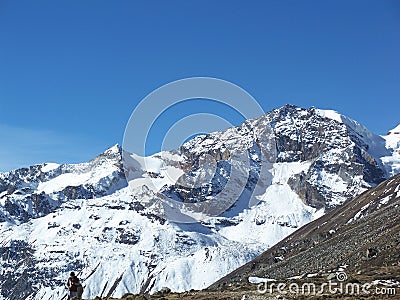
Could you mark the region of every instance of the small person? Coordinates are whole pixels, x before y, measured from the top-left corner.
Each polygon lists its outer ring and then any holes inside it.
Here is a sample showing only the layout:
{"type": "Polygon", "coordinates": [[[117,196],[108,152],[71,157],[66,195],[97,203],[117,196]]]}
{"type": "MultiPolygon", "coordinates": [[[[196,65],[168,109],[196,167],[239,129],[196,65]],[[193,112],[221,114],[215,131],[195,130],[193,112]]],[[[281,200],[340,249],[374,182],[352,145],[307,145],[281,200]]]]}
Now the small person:
{"type": "Polygon", "coordinates": [[[71,299],[75,297],[81,297],[82,294],[81,293],[82,286],[79,281],[79,280],[75,274],[74,272],[71,272],[69,277],[66,283],[66,287],[68,288],[69,292],[68,299],[71,299]]]}

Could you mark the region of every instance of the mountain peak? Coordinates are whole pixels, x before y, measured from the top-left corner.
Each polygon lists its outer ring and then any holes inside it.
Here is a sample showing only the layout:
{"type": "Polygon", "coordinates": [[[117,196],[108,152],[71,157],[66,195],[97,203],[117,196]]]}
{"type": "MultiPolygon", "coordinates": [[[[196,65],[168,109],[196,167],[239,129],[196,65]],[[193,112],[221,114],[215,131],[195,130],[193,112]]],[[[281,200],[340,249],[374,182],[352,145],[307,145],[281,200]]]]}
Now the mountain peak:
{"type": "Polygon", "coordinates": [[[294,113],[303,112],[301,111],[307,112],[318,115],[319,116],[323,118],[327,118],[333,120],[334,120],[340,123],[343,123],[342,115],[336,111],[335,110],[327,109],[322,109],[312,106],[308,109],[291,104],[285,104],[285,105],[278,109],[276,111],[290,113],[294,113]]]}
{"type": "Polygon", "coordinates": [[[94,160],[103,158],[120,161],[122,158],[122,148],[119,144],[115,144],[115,145],[107,149],[102,153],[98,155],[94,160]]]}
{"type": "Polygon", "coordinates": [[[334,120],[340,123],[343,123],[342,116],[342,115],[337,112],[338,111],[332,110],[327,110],[319,109],[315,109],[316,113],[320,116],[326,118],[334,120]]]}
{"type": "Polygon", "coordinates": [[[304,109],[300,107],[289,103],[286,104],[280,108],[283,109],[288,110],[293,109],[297,110],[300,109],[304,109]]]}
{"type": "Polygon", "coordinates": [[[387,135],[399,135],[400,137],[400,124],[398,125],[394,128],[393,129],[388,131],[387,135]]]}
{"type": "Polygon", "coordinates": [[[116,144],[109,148],[102,153],[107,154],[116,154],[121,153],[122,149],[120,145],[117,142],[116,144]]]}

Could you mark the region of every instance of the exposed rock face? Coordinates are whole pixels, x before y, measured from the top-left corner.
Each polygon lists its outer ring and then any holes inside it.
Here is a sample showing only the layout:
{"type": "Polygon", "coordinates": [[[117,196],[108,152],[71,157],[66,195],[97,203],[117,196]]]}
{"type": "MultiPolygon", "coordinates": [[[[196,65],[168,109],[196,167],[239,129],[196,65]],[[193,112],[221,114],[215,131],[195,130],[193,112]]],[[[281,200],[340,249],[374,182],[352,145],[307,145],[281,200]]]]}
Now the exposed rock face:
{"type": "MultiPolygon", "coordinates": [[[[311,160],[312,164],[307,171],[292,176],[288,183],[300,196],[307,204],[317,208],[330,208],[350,198],[359,193],[360,189],[366,188],[368,184],[374,185],[384,180],[385,172],[379,164],[378,159],[367,152],[370,146],[364,142],[363,136],[348,124],[324,116],[318,113],[319,111],[313,108],[306,110],[291,106],[285,106],[284,108],[269,114],[274,128],[277,144],[278,162],[283,162],[311,160]],[[331,189],[324,183],[338,175],[345,187],[339,190],[331,189]]],[[[379,141],[383,144],[384,140],[376,136],[379,141]]]]}
{"type": "MultiPolygon", "coordinates": [[[[188,188],[178,184],[168,188],[165,194],[181,198],[183,202],[205,199],[222,190],[230,170],[229,159],[232,153],[246,153],[252,167],[246,188],[253,191],[260,175],[260,161],[284,163],[309,161],[311,164],[308,170],[292,176],[288,182],[291,187],[303,200],[307,204],[313,207],[330,209],[359,193],[369,187],[379,183],[385,179],[385,171],[378,157],[374,157],[371,148],[378,147],[381,151],[385,151],[383,138],[371,134],[359,124],[354,125],[347,118],[343,117],[344,121],[333,119],[323,115],[320,110],[314,108],[304,109],[291,105],[287,105],[279,109],[275,110],[260,118],[247,121],[239,127],[231,128],[222,133],[213,133],[197,137],[180,147],[181,154],[189,161],[195,171],[202,167],[200,162],[203,157],[209,155],[217,162],[215,175],[211,184],[195,188],[188,188]],[[380,145],[370,145],[371,135],[380,145]],[[340,186],[334,186],[327,181],[336,181],[340,186]]],[[[188,175],[194,177],[201,176],[193,172],[188,175]]]]}
{"type": "Polygon", "coordinates": [[[11,299],[15,298],[24,299],[35,291],[34,284],[36,278],[30,276],[28,269],[34,267],[35,263],[33,255],[34,251],[27,242],[19,240],[12,240],[9,247],[0,247],[0,256],[4,262],[2,266],[2,271],[0,274],[0,286],[2,291],[4,296],[6,291],[10,291],[11,295],[7,295],[11,299]]]}

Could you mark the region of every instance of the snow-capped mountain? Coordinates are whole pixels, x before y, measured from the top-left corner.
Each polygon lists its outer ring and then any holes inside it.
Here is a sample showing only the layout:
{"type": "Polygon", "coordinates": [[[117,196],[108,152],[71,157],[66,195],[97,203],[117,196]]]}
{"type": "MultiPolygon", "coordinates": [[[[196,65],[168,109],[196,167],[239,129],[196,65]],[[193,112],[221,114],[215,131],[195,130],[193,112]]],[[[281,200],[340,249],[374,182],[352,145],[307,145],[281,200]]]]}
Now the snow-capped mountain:
{"type": "MultiPolygon", "coordinates": [[[[288,105],[225,131],[195,137],[175,151],[158,153],[150,157],[141,157],[124,151],[117,145],[87,163],[71,165],[43,164],[0,174],[0,299],[61,299],[66,293],[63,283],[73,269],[83,280],[85,288],[84,297],[107,296],[120,296],[127,292],[156,291],[166,286],[176,291],[203,288],[252,259],[301,226],[321,216],[325,210],[331,209],[399,171],[397,130],[384,137],[377,136],[358,123],[335,112],[313,108],[306,109],[288,105]],[[197,223],[174,223],[165,209],[165,199],[172,199],[177,203],[195,204],[197,208],[206,201],[227,207],[220,214],[207,216],[197,223]],[[233,169],[246,176],[244,182],[235,181],[229,185],[233,169]],[[235,202],[230,202],[233,194],[238,194],[235,202]]],[[[200,214],[194,210],[186,214],[200,214]]]]}

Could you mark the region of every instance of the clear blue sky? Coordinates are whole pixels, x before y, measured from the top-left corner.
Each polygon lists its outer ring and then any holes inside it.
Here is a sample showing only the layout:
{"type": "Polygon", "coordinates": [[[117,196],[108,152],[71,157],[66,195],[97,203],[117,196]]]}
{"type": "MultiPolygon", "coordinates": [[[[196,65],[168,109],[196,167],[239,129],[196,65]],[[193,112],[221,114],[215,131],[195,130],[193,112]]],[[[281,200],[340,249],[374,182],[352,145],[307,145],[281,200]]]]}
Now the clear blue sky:
{"type": "MultiPolygon", "coordinates": [[[[44,161],[75,162],[88,160],[115,143],[121,143],[125,126],[135,105],[151,91],[171,81],[191,76],[209,76],[228,80],[244,88],[254,96],[266,111],[289,103],[304,107],[314,106],[334,109],[362,123],[375,133],[382,134],[400,122],[400,1],[375,0],[343,1],[185,1],[22,1],[0,0],[0,171],[44,161]]],[[[214,108],[202,105],[203,111],[214,108]]],[[[190,112],[194,108],[181,108],[190,112]]]]}

